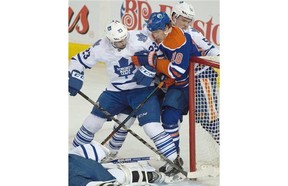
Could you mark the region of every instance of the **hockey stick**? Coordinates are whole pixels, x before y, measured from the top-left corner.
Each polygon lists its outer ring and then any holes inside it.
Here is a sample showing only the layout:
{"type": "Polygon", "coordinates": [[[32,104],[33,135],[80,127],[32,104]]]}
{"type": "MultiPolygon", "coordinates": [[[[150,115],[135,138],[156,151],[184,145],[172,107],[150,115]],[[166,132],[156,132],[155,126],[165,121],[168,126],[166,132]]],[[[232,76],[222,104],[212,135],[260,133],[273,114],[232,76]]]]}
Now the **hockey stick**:
{"type": "MultiPolygon", "coordinates": [[[[189,178],[188,172],[185,171],[178,166],[176,165],[170,160],[166,157],[160,152],[148,143],[145,140],[135,133],[130,129],[123,124],[125,124],[124,122],[127,118],[127,122],[136,112],[136,110],[133,114],[134,109],[131,113],[122,123],[117,119],[112,116],[111,115],[110,113],[106,111],[97,104],[87,96],[81,92],[79,90],[79,94],[81,95],[87,100],[91,103],[97,108],[98,108],[108,117],[109,117],[117,123],[119,124],[118,128],[119,126],[124,128],[127,131],[132,135],[138,139],[140,141],[146,146],[158,155],[165,161],[173,167],[175,168],[188,178],[189,178]],[[120,125],[123,125],[121,126],[120,125]]],[[[160,82],[160,83],[146,98],[142,103],[144,104],[149,98],[150,97],[161,88],[164,82],[160,82]]],[[[143,104],[139,104],[135,110],[141,106],[143,104]]],[[[115,130],[111,133],[113,135],[115,130]]],[[[102,141],[101,145],[103,143],[102,141]]]]}
{"type": "Polygon", "coordinates": [[[103,113],[105,114],[107,118],[111,119],[117,123],[118,124],[119,124],[102,142],[101,144],[104,145],[119,129],[124,126],[127,121],[136,114],[137,111],[153,96],[164,84],[164,82],[160,82],[156,88],[138,105],[129,115],[125,120],[121,122],[104,109],[98,104],[96,103],[83,93],[80,90],[78,93],[87,100],[91,103],[98,109],[103,113]]]}
{"type": "Polygon", "coordinates": [[[107,163],[115,163],[113,164],[122,163],[131,163],[141,161],[156,160],[160,160],[160,157],[159,156],[155,157],[147,156],[143,156],[145,157],[140,157],[124,158],[120,158],[112,160],[108,162],[104,162],[107,163]]]}
{"type": "Polygon", "coordinates": [[[166,157],[160,152],[152,146],[141,137],[132,131],[132,130],[125,126],[122,127],[132,135],[135,137],[146,146],[158,155],[165,161],[173,167],[177,169],[179,171],[185,176],[188,178],[189,178],[188,172],[185,171],[178,166],[176,165],[170,160],[166,157]]]}

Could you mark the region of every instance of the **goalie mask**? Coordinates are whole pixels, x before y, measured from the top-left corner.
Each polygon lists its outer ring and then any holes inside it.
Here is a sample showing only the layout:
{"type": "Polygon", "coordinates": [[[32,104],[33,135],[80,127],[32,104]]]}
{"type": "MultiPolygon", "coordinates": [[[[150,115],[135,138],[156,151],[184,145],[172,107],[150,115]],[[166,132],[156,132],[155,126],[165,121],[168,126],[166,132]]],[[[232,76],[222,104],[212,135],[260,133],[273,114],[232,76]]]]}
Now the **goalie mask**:
{"type": "Polygon", "coordinates": [[[194,20],[193,19],[195,15],[195,12],[193,6],[183,1],[181,1],[179,2],[173,6],[171,13],[171,19],[173,15],[176,14],[176,18],[179,18],[177,17],[182,16],[188,19],[194,20]]]}
{"type": "Polygon", "coordinates": [[[111,23],[106,26],[105,31],[106,36],[109,40],[113,46],[114,47],[119,49],[123,49],[126,47],[128,35],[128,31],[126,27],[123,24],[116,20],[113,20],[111,23]]]}

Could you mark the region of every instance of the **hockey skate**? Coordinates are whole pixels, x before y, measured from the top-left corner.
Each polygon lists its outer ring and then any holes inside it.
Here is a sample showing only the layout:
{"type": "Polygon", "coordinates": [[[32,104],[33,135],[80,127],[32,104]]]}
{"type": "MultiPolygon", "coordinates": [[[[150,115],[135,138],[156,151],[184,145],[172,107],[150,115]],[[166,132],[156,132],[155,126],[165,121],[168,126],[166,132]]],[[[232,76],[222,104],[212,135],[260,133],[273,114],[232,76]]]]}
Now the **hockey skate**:
{"type": "MultiPolygon", "coordinates": [[[[173,176],[179,173],[180,171],[169,164],[167,163],[158,169],[160,170],[158,171],[165,173],[165,175],[169,176],[173,176]]],[[[181,169],[183,169],[183,167],[182,167],[184,163],[183,164],[183,159],[178,155],[176,159],[172,162],[176,165],[181,169]]]]}
{"type": "Polygon", "coordinates": [[[157,171],[153,172],[151,172],[151,176],[149,179],[149,173],[148,176],[149,183],[153,183],[157,184],[162,183],[166,183],[164,182],[165,180],[165,176],[166,178],[165,174],[157,171]]]}
{"type": "Polygon", "coordinates": [[[150,178],[149,183],[158,184],[156,185],[161,184],[167,184],[179,182],[184,180],[186,178],[182,176],[184,175],[180,175],[168,176],[161,172],[155,171],[156,172],[152,172],[152,178],[150,178]]]}

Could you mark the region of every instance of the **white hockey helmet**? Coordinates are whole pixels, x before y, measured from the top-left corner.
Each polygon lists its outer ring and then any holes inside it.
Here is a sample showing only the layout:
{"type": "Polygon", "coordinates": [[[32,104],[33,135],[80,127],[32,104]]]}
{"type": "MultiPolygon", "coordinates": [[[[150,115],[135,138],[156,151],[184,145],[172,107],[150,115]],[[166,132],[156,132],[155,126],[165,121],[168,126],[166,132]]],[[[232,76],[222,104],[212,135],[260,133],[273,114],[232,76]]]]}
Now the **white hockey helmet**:
{"type": "Polygon", "coordinates": [[[128,37],[128,31],[127,29],[123,24],[116,20],[113,20],[111,23],[106,26],[105,31],[106,36],[110,41],[112,43],[121,41],[128,37]]]}
{"type": "Polygon", "coordinates": [[[179,18],[177,17],[182,16],[189,19],[193,20],[194,16],[195,16],[195,12],[193,6],[183,1],[180,1],[174,5],[171,12],[171,18],[174,12],[176,14],[176,18],[179,18]]]}

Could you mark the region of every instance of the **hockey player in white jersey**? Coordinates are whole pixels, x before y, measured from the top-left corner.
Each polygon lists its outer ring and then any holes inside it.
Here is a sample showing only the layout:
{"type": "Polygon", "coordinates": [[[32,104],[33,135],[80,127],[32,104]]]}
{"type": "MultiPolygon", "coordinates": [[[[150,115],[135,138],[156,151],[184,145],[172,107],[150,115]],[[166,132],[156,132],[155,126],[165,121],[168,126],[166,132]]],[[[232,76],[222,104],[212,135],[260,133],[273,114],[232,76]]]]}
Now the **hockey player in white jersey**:
{"type": "MultiPolygon", "coordinates": [[[[118,114],[124,109],[128,107],[134,109],[155,89],[153,81],[155,70],[147,65],[147,69],[141,70],[131,62],[131,57],[137,52],[147,49],[154,50],[153,43],[148,40],[146,36],[139,31],[127,31],[126,27],[118,21],[114,21],[107,25],[105,31],[106,37],[100,39],[92,46],[86,50],[78,54],[71,59],[69,69],[69,92],[71,96],[75,96],[82,87],[84,78],[84,70],[92,68],[97,63],[101,61],[105,63],[110,80],[106,90],[102,92],[97,101],[102,108],[109,112],[112,116],[118,114]]],[[[176,148],[170,135],[167,134],[160,122],[160,105],[156,95],[152,95],[148,100],[136,113],[139,124],[144,130],[147,135],[154,143],[157,149],[167,158],[172,161],[177,158],[176,148]]],[[[73,146],[76,147],[80,145],[89,143],[94,139],[94,134],[100,130],[107,119],[104,113],[94,106],[91,112],[84,121],[81,127],[77,133],[73,141],[73,146]]]]}
{"type": "Polygon", "coordinates": [[[69,186],[116,186],[125,185],[129,186],[134,185],[154,185],[163,184],[182,181],[185,177],[169,177],[164,174],[159,172],[146,161],[142,161],[125,163],[101,163],[101,160],[106,157],[110,153],[108,149],[99,143],[93,140],[91,143],[78,146],[69,152],[69,186]]]}

